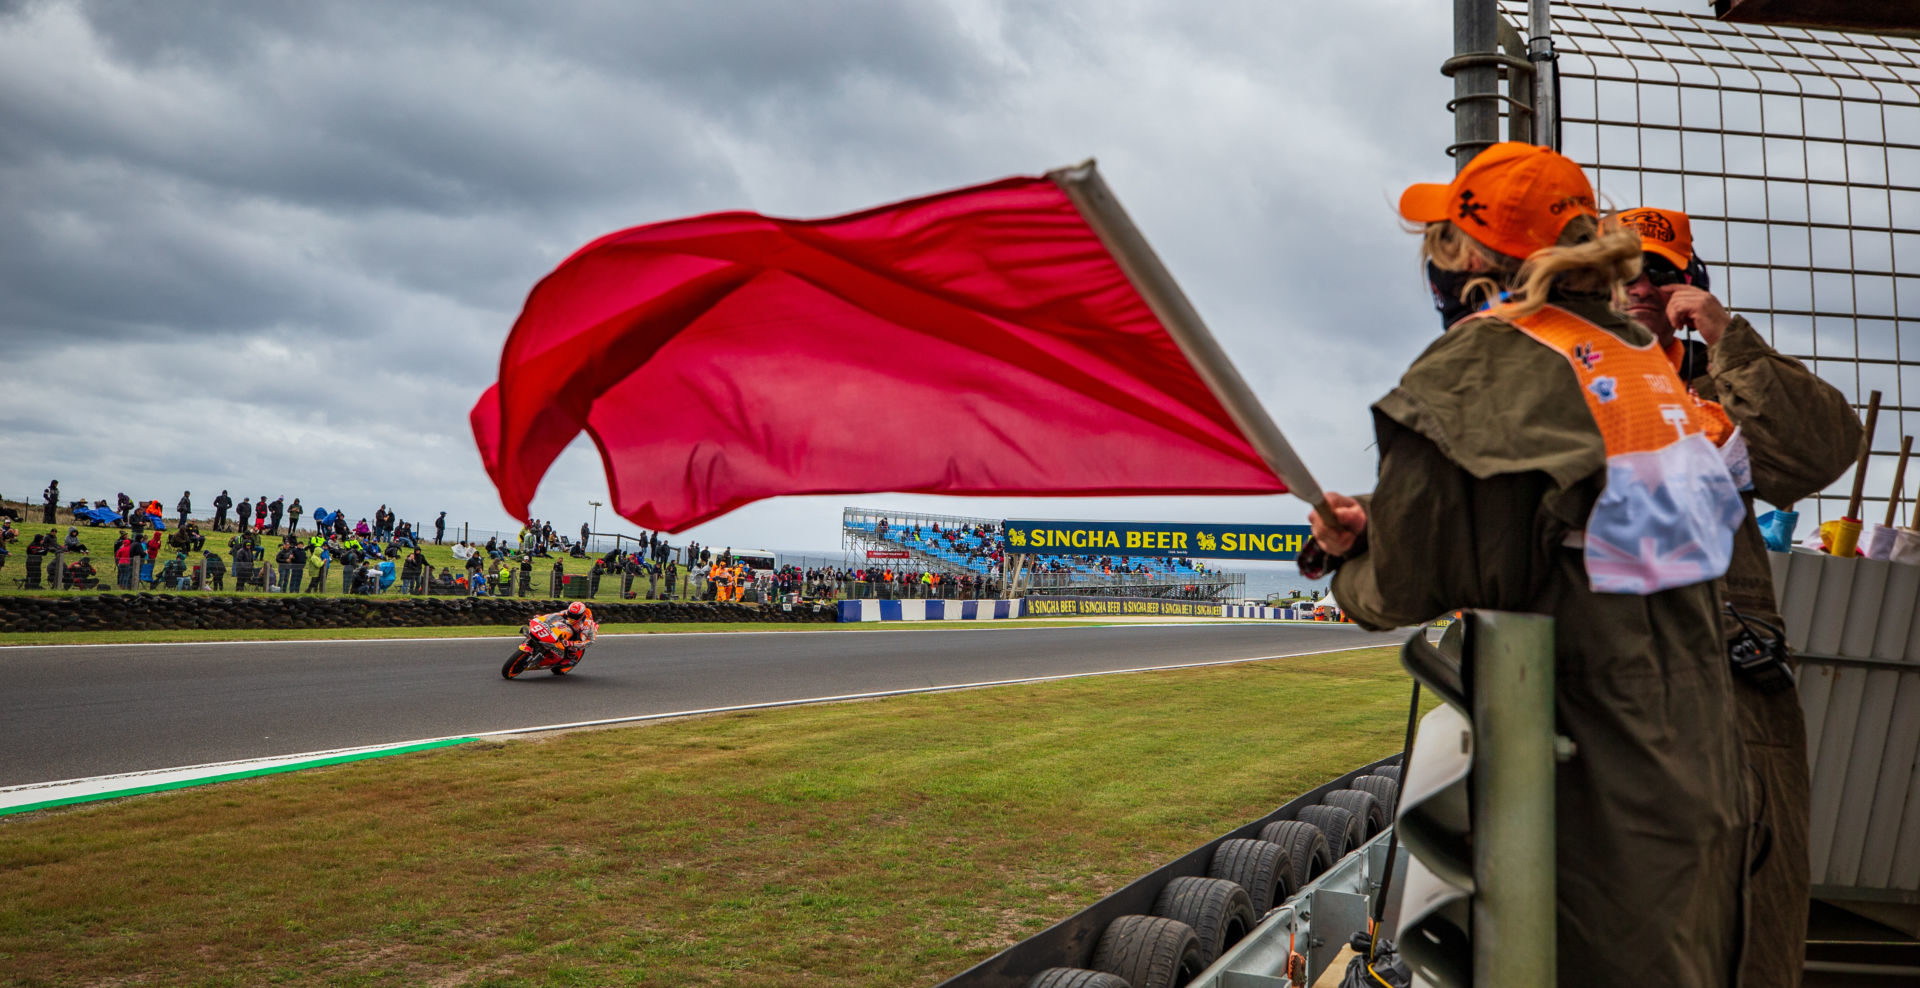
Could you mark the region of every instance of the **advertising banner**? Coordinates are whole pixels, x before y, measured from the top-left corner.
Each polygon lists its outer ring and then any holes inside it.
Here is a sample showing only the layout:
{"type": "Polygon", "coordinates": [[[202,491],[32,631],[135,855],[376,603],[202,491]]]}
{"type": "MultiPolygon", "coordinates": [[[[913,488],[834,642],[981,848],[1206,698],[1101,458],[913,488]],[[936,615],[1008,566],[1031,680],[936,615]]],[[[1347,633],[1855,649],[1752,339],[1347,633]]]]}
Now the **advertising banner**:
{"type": "Polygon", "coordinates": [[[1181,601],[1140,598],[1028,596],[1024,602],[1024,617],[1088,616],[1093,615],[1208,617],[1221,617],[1221,604],[1213,601],[1181,601]]]}
{"type": "Polygon", "coordinates": [[[1215,559],[1295,560],[1310,531],[1310,526],[1233,524],[1007,520],[1004,527],[1007,552],[1048,555],[1093,555],[1184,557],[1215,559]]]}
{"type": "Polygon", "coordinates": [[[868,549],[866,553],[866,559],[911,559],[911,553],[904,550],[878,550],[868,549]]]}

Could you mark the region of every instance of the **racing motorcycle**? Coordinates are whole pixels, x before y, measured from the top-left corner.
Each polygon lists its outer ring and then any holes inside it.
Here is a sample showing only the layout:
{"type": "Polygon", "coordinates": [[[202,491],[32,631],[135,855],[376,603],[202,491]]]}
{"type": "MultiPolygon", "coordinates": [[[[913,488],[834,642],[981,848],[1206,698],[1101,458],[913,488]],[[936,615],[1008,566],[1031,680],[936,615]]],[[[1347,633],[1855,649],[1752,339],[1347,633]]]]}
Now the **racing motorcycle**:
{"type": "Polygon", "coordinates": [[[500,672],[505,679],[513,679],[526,672],[546,669],[556,676],[565,675],[575,667],[581,659],[586,644],[597,631],[597,622],[587,621],[584,626],[583,642],[576,648],[569,648],[573,637],[573,630],[565,625],[554,629],[536,617],[530,620],[523,632],[523,640],[509,657],[500,672]]]}

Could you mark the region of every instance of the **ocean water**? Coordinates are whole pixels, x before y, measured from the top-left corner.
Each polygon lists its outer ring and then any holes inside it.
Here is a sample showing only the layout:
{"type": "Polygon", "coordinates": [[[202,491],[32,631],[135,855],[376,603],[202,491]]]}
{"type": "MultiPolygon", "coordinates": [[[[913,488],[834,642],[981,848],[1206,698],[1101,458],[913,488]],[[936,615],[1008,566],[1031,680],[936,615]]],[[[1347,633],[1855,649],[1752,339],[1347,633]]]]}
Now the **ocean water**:
{"type": "Polygon", "coordinates": [[[1308,580],[1300,576],[1296,567],[1290,563],[1274,564],[1257,568],[1243,563],[1237,565],[1230,561],[1219,561],[1217,568],[1230,572],[1237,571],[1246,573],[1247,579],[1245,596],[1251,599],[1265,599],[1269,594],[1311,590],[1317,596],[1324,594],[1330,582],[1327,578],[1308,580]]]}

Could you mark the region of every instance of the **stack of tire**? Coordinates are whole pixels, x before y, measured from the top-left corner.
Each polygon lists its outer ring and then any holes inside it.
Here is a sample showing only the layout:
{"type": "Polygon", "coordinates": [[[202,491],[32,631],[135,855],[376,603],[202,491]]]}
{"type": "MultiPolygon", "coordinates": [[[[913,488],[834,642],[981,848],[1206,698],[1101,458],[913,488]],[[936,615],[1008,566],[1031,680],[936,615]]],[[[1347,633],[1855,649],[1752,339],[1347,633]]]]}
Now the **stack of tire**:
{"type": "Polygon", "coordinates": [[[1266,823],[1257,839],[1226,839],[1215,847],[1207,877],[1187,876],[1173,878],[1158,895],[1151,915],[1122,915],[1108,923],[1092,955],[1091,969],[1050,967],[1031,978],[1027,988],[1178,988],[1187,984],[1254,928],[1267,911],[1289,900],[1346,854],[1381,832],[1392,819],[1398,791],[1399,767],[1390,765],[1353,780],[1350,787],[1325,793],[1320,804],[1300,810],[1294,819],[1266,823]]]}

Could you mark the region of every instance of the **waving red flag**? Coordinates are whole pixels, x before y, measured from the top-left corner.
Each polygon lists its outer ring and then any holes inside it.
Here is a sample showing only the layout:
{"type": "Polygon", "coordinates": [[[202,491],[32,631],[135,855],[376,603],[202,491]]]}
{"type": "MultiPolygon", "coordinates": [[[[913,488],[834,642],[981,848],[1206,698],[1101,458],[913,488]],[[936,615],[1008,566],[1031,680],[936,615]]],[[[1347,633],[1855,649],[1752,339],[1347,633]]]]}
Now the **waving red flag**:
{"type": "Polygon", "coordinates": [[[676,532],[759,499],[780,495],[879,492],[1021,495],[1269,494],[1285,491],[1062,189],[1050,178],[1024,176],[823,220],[787,220],[736,211],[653,224],[610,234],[582,248],[534,287],[502,353],[499,381],[483,395],[470,416],[483,459],[508,511],[524,520],[537,483],[563,448],[585,429],[601,450],[615,510],[640,526],[676,532]]]}

